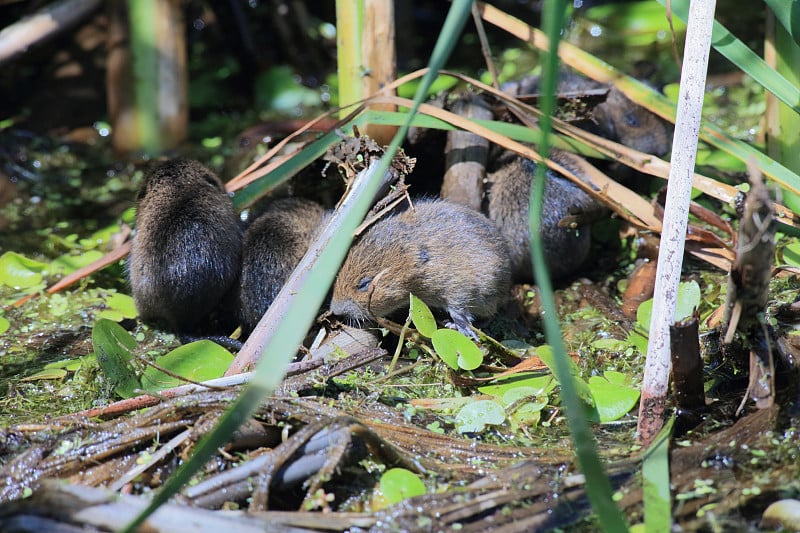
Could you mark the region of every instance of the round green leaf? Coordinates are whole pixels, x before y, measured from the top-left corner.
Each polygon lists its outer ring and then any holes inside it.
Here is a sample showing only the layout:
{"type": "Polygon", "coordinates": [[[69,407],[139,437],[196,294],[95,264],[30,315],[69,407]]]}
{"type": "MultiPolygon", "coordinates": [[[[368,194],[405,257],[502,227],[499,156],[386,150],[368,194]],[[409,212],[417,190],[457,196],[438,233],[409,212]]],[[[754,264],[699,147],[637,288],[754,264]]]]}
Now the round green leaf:
{"type": "Polygon", "coordinates": [[[627,386],[621,383],[625,378],[618,375],[613,375],[609,378],[598,376],[594,376],[590,378],[588,385],[594,399],[597,412],[601,423],[610,422],[618,419],[625,415],[635,406],[639,399],[639,390],[635,388],[627,386]]]}
{"type": "Polygon", "coordinates": [[[455,423],[457,431],[464,433],[479,433],[484,431],[486,425],[497,425],[502,424],[505,420],[505,412],[503,407],[498,403],[492,400],[480,400],[466,404],[457,414],[455,418],[455,423]]]}
{"type": "Polygon", "coordinates": [[[432,344],[435,350],[446,364],[454,369],[461,368],[465,370],[473,370],[479,366],[483,360],[483,354],[473,341],[458,331],[447,329],[438,329],[432,334],[431,339],[432,344]]]}
{"type": "Polygon", "coordinates": [[[8,330],[10,326],[10,322],[4,317],[0,316],[0,334],[4,333],[8,330]]]}
{"type": "Polygon", "coordinates": [[[392,468],[384,473],[381,477],[379,483],[379,489],[382,494],[389,505],[398,503],[409,498],[426,494],[426,489],[421,479],[415,474],[408,470],[400,468],[392,468]]]}
{"type": "MultiPolygon", "coordinates": [[[[693,280],[688,282],[680,282],[678,290],[678,295],[674,317],[675,322],[683,320],[691,316],[694,311],[699,305],[701,301],[701,293],[700,288],[697,282],[693,280]]],[[[637,323],[645,332],[649,332],[650,321],[652,313],[653,299],[650,299],[640,304],[637,310],[637,323]]]]}
{"type": "Polygon", "coordinates": [[[410,312],[413,323],[418,332],[429,339],[437,329],[436,323],[432,313],[427,305],[421,300],[412,294],[410,294],[410,312]]]}
{"type": "MultiPolygon", "coordinates": [[[[156,360],[155,364],[164,369],[190,380],[200,382],[221,377],[227,369],[233,359],[233,355],[220,345],[208,340],[200,340],[179,347],[156,360]]],[[[186,381],[170,376],[152,367],[148,367],[142,377],[142,387],[147,390],[161,390],[186,384],[186,381]]]]}

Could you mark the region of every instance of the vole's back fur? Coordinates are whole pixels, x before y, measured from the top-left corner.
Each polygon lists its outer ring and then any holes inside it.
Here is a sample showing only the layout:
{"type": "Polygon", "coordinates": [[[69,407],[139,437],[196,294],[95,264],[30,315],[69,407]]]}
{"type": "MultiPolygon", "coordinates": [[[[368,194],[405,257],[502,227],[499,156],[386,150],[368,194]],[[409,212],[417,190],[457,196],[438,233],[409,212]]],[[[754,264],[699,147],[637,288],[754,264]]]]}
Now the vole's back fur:
{"type": "Polygon", "coordinates": [[[247,227],[244,237],[243,261],[239,297],[239,315],[243,333],[249,334],[272,303],[288,277],[304,255],[322,222],[324,211],[320,205],[312,201],[298,198],[288,198],[273,202],[247,227]]]}
{"type": "Polygon", "coordinates": [[[372,316],[385,316],[409,305],[408,293],[413,293],[432,307],[446,310],[459,330],[469,334],[469,325],[474,318],[490,317],[508,296],[510,281],[510,266],[506,246],[497,228],[482,214],[465,206],[442,200],[417,200],[412,209],[388,216],[374,224],[352,247],[334,284],[331,312],[358,322],[368,321],[372,316]]]}
{"type": "MultiPolygon", "coordinates": [[[[514,279],[521,281],[531,281],[533,277],[530,255],[530,236],[528,218],[529,193],[537,164],[510,152],[504,152],[495,162],[495,168],[487,175],[490,184],[488,211],[489,217],[497,226],[506,240],[514,279]]],[[[567,216],[600,209],[599,205],[592,197],[566,178],[547,170],[544,192],[541,225],[545,259],[552,278],[563,278],[575,272],[587,258],[590,250],[590,228],[586,226],[576,228],[560,227],[559,223],[567,216]]],[[[558,157],[558,152],[553,152],[550,157],[558,157]]]]}
{"type": "Polygon", "coordinates": [[[147,175],[137,197],[136,231],[133,238],[129,262],[129,275],[135,304],[142,320],[178,333],[194,333],[198,325],[226,296],[236,283],[241,266],[241,249],[242,233],[239,219],[220,179],[211,171],[197,161],[178,159],[160,165],[147,175]]]}

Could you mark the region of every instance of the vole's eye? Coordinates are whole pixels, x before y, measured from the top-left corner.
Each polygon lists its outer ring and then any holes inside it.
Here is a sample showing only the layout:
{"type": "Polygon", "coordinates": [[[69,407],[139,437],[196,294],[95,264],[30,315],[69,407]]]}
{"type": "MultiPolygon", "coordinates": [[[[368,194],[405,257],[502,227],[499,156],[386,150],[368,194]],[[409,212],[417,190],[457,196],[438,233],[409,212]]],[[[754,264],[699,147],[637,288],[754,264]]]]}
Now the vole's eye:
{"type": "Polygon", "coordinates": [[[358,282],[357,289],[357,291],[362,292],[367,291],[373,279],[373,277],[372,276],[368,276],[363,278],[358,282]]]}
{"type": "Polygon", "coordinates": [[[637,127],[640,125],[638,119],[634,114],[630,113],[626,113],[625,116],[625,120],[627,125],[631,127],[637,127]]]}

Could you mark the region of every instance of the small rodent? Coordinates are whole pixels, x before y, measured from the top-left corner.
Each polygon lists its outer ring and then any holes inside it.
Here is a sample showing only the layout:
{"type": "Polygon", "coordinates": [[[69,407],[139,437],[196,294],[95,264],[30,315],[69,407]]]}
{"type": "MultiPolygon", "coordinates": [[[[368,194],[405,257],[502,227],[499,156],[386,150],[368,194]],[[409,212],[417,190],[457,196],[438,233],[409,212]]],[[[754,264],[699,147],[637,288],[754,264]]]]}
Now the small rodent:
{"type": "MultiPolygon", "coordinates": [[[[242,231],[240,221],[220,179],[211,171],[195,160],[177,159],[159,165],[146,176],[137,196],[136,230],[132,242],[129,264],[129,274],[133,297],[142,321],[182,334],[196,333],[199,323],[232,293],[241,269],[242,231]]],[[[204,333],[211,324],[203,324],[204,333]]]]}
{"type": "MultiPolygon", "coordinates": [[[[537,163],[505,150],[494,162],[494,166],[488,174],[489,190],[488,216],[496,224],[506,241],[510,256],[513,278],[518,281],[532,281],[533,277],[530,252],[530,236],[528,216],[530,190],[537,163]]],[[[566,178],[548,169],[543,198],[541,229],[546,263],[551,276],[556,279],[563,278],[578,270],[589,255],[591,241],[589,225],[573,228],[560,226],[560,222],[567,217],[602,211],[602,207],[588,194],[566,178]]],[[[560,153],[554,150],[550,154],[551,159],[558,160],[560,153]]]]}
{"type": "MultiPolygon", "coordinates": [[[[613,86],[609,87],[594,80],[587,78],[569,70],[561,70],[556,91],[561,94],[608,89],[605,100],[593,108],[593,124],[586,129],[602,136],[645,153],[661,156],[669,152],[672,140],[672,128],[671,124],[652,112],[628,99],[620,90],[613,86]]],[[[539,94],[540,76],[527,76],[503,85],[503,91],[518,96],[539,94]]]]}
{"type": "Polygon", "coordinates": [[[456,328],[463,333],[474,336],[470,328],[472,319],[492,316],[508,296],[510,284],[510,265],[504,240],[495,225],[479,212],[459,204],[443,200],[422,199],[415,202],[413,208],[387,216],[376,223],[353,245],[334,283],[331,310],[335,315],[346,317],[356,323],[368,322],[372,316],[386,316],[409,305],[409,292],[414,294],[431,307],[446,310],[456,328]]]}
{"type": "Polygon", "coordinates": [[[244,335],[249,335],[264,313],[272,303],[288,277],[305,254],[314,236],[321,226],[324,214],[323,207],[313,201],[297,198],[287,198],[273,202],[245,229],[243,244],[242,270],[239,287],[239,317],[244,335]]]}

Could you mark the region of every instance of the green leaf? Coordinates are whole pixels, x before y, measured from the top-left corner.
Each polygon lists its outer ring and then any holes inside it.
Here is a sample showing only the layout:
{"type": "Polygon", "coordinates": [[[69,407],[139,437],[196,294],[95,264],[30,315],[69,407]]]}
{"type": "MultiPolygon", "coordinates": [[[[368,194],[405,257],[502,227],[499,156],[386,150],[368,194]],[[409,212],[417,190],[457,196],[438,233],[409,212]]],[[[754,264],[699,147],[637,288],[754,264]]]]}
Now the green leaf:
{"type": "Polygon", "coordinates": [[[6,332],[9,328],[10,327],[10,323],[5,317],[1,316],[0,317],[0,334],[2,334],[6,332]]]}
{"type": "Polygon", "coordinates": [[[63,369],[55,368],[46,368],[34,374],[21,379],[20,381],[26,381],[53,380],[58,380],[62,379],[67,376],[67,371],[63,369]]]}
{"type": "Polygon", "coordinates": [[[131,364],[133,357],[132,351],[136,346],[136,341],[125,329],[115,322],[105,319],[101,319],[96,322],[92,332],[92,341],[97,360],[107,379],[114,387],[115,393],[124,398],[129,398],[136,395],[136,390],[141,387],[131,364]]]}
{"type": "Polygon", "coordinates": [[[522,373],[497,380],[492,384],[478,387],[478,390],[483,393],[494,397],[503,401],[506,406],[523,397],[536,397],[549,394],[555,387],[555,378],[551,375],[545,375],[529,373],[522,373]]]}
{"type": "Polygon", "coordinates": [[[486,425],[497,425],[502,424],[505,420],[505,412],[503,407],[499,403],[492,400],[479,400],[467,404],[458,412],[455,418],[456,429],[461,433],[479,433],[484,431],[486,425]]]}
{"type": "Polygon", "coordinates": [[[134,318],[138,315],[133,298],[125,294],[115,292],[105,299],[104,303],[107,308],[100,311],[96,314],[97,318],[104,318],[118,322],[126,318],[134,318]]]}
{"type": "Polygon", "coordinates": [[[421,300],[412,294],[410,294],[410,312],[413,324],[419,333],[428,338],[431,338],[434,333],[438,328],[432,313],[427,305],[421,300]]]}
{"type": "MultiPolygon", "coordinates": [[[[587,406],[594,406],[593,398],[588,386],[581,376],[580,370],[572,358],[565,356],[571,376],[572,376],[576,394],[587,406]]],[[[555,363],[555,358],[552,349],[549,345],[543,345],[537,348],[536,353],[556,377],[557,375],[554,369],[555,363]]]]}
{"type": "Polygon", "coordinates": [[[42,273],[46,271],[48,264],[30,259],[18,253],[9,251],[0,256],[0,282],[15,289],[21,289],[34,287],[42,282],[42,273]]]}
{"type": "Polygon", "coordinates": [[[639,398],[639,390],[626,385],[627,378],[624,374],[610,371],[603,377],[594,375],[590,378],[588,386],[594,399],[596,409],[601,423],[605,423],[617,420],[627,414],[636,404],[639,398]]]}
{"type": "MultiPolygon", "coordinates": [[[[691,316],[695,309],[699,307],[701,300],[701,293],[700,288],[697,282],[693,280],[688,282],[680,282],[678,290],[678,297],[675,311],[674,320],[676,322],[683,320],[691,316]]],[[[652,312],[653,299],[650,299],[640,304],[637,310],[637,324],[645,332],[649,332],[649,328],[652,312]]]]}
{"type": "Polygon", "coordinates": [[[425,486],[421,479],[415,474],[408,470],[400,468],[392,468],[383,473],[379,482],[379,490],[382,494],[389,505],[395,504],[401,502],[406,499],[426,494],[426,490],[425,486]]]}
{"type": "Polygon", "coordinates": [[[794,240],[788,244],[781,249],[782,261],[792,266],[796,267],[800,267],[800,243],[796,240],[794,240]]]}
{"type": "MultiPolygon", "coordinates": [[[[175,374],[193,381],[201,382],[221,377],[230,365],[233,355],[221,346],[209,340],[201,340],[178,347],[155,361],[156,365],[175,374]]],[[[141,382],[144,389],[150,391],[162,390],[186,384],[186,381],[168,375],[153,367],[148,367],[143,374],[141,382]]]]}
{"type": "Polygon", "coordinates": [[[53,271],[66,274],[73,272],[101,258],[104,254],[97,250],[90,250],[86,252],[78,255],[65,254],[52,261],[53,271]]]}
{"type": "Polygon", "coordinates": [[[483,360],[483,354],[473,341],[458,331],[447,329],[438,329],[431,335],[431,341],[434,348],[437,353],[447,365],[456,370],[459,368],[466,370],[473,370],[479,367],[483,360]]]}

